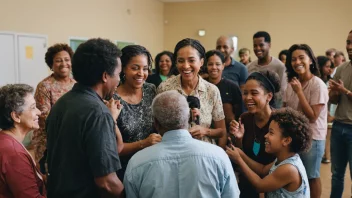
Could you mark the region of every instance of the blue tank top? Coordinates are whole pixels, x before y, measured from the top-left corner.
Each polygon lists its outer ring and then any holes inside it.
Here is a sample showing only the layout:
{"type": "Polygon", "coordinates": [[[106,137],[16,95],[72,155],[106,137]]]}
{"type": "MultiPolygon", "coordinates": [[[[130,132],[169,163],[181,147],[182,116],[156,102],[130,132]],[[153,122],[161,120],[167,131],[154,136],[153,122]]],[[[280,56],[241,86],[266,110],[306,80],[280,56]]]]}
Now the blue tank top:
{"type": "Polygon", "coordinates": [[[295,154],[295,155],[283,161],[277,165],[275,165],[275,164],[277,160],[276,158],[275,162],[268,173],[270,174],[276,170],[279,166],[286,164],[291,164],[298,169],[299,172],[302,179],[302,183],[300,187],[295,191],[291,192],[283,188],[281,188],[275,191],[267,193],[267,197],[270,198],[309,198],[310,196],[310,190],[307,176],[305,168],[298,154],[295,154]]]}

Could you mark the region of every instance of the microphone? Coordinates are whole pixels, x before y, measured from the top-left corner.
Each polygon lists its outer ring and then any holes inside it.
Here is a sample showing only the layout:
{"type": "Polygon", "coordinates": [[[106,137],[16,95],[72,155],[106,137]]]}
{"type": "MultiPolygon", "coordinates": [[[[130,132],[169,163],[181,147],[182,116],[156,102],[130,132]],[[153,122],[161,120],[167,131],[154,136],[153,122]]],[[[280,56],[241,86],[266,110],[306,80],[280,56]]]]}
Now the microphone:
{"type": "MultiPolygon", "coordinates": [[[[200,109],[200,101],[198,97],[192,96],[187,96],[187,98],[186,98],[189,105],[190,110],[191,109],[195,109],[194,108],[200,109]]],[[[200,123],[200,118],[201,117],[197,116],[194,118],[192,111],[191,113],[191,123],[195,122],[194,123],[195,125],[199,125],[200,123]]]]}

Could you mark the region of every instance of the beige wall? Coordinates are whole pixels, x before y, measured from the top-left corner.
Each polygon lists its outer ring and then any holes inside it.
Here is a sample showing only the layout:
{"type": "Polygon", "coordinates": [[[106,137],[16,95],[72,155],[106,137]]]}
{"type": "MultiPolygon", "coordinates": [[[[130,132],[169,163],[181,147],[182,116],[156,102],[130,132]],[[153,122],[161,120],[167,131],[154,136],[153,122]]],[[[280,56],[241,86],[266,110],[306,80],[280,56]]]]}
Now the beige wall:
{"type": "Polygon", "coordinates": [[[148,48],[151,52],[154,55],[163,49],[163,14],[164,4],[155,0],[61,0],[57,1],[51,0],[0,0],[0,31],[8,31],[48,35],[48,40],[50,45],[58,42],[68,42],[69,37],[100,37],[107,38],[113,41],[118,40],[135,42],[148,48]],[[130,15],[126,10],[130,8],[130,15]]]}
{"type": "MultiPolygon", "coordinates": [[[[281,49],[288,48],[295,43],[307,43],[312,47],[316,55],[322,55],[327,48],[334,47],[340,50],[343,50],[346,56],[345,43],[348,33],[352,28],[351,14],[352,0],[249,0],[231,0],[233,1],[211,2],[173,3],[166,3],[164,7],[164,20],[168,22],[164,27],[164,45],[166,49],[173,50],[177,42],[186,37],[196,38],[202,42],[207,50],[215,48],[215,43],[218,36],[232,34],[238,36],[239,40],[238,48],[246,47],[252,50],[252,37],[255,32],[261,30],[267,31],[271,34],[272,40],[272,47],[271,54],[276,57],[281,49]],[[200,37],[197,35],[198,29],[206,29],[206,36],[200,37]]],[[[255,56],[252,51],[252,60],[255,56]]]]}

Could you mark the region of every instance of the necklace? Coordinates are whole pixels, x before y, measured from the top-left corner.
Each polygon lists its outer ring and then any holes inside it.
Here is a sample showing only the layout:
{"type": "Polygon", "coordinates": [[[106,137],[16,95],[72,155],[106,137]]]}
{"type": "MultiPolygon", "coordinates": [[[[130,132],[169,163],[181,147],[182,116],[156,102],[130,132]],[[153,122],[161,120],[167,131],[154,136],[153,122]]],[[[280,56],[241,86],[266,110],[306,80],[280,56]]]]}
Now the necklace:
{"type": "Polygon", "coordinates": [[[256,130],[256,124],[254,118],[253,120],[253,130],[254,136],[253,149],[252,147],[253,152],[255,155],[256,157],[259,153],[260,149],[260,141],[261,140],[257,139],[256,130]]]}

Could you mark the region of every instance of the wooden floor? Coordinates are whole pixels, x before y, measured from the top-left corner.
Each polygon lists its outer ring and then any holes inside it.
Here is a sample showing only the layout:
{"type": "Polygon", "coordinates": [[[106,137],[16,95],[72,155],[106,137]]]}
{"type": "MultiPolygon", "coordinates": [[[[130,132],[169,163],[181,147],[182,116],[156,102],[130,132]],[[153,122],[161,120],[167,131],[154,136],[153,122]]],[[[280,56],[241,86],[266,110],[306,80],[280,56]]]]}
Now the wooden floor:
{"type": "MultiPolygon", "coordinates": [[[[331,186],[331,165],[330,163],[328,164],[322,164],[321,167],[321,174],[322,190],[322,194],[321,198],[330,198],[331,186]]],[[[352,198],[351,193],[352,188],[351,184],[351,180],[350,175],[349,168],[347,168],[346,174],[345,177],[345,182],[344,189],[343,198],[352,198]]],[[[348,167],[350,166],[346,166],[348,167]]]]}
{"type": "MultiPolygon", "coordinates": [[[[321,174],[322,190],[322,194],[321,198],[330,198],[331,186],[331,165],[330,163],[328,164],[321,164],[321,174]]],[[[344,189],[343,198],[352,198],[351,193],[352,189],[352,185],[350,175],[349,168],[347,168],[345,178],[345,185],[344,189]]],[[[34,156],[32,151],[29,152],[34,156]]]]}

